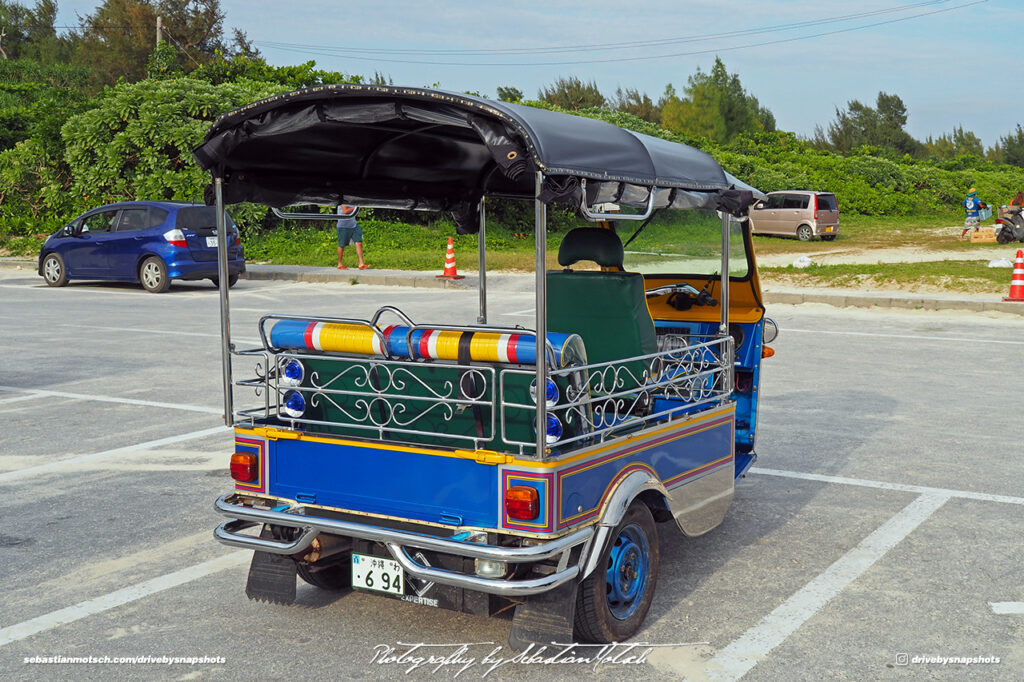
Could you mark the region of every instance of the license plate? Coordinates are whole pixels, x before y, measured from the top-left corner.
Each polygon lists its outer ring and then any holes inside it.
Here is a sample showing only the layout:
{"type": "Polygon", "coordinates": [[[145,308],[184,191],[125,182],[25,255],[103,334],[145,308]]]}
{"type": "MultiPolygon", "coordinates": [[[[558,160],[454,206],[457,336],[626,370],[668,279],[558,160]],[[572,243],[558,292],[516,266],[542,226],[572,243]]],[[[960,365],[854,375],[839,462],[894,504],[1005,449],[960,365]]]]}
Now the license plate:
{"type": "Polygon", "coordinates": [[[216,248],[218,245],[218,239],[215,235],[211,237],[206,237],[206,247],[216,248]]]}
{"type": "Polygon", "coordinates": [[[826,227],[825,231],[827,232],[831,232],[833,231],[833,227],[826,227]]]}
{"type": "Polygon", "coordinates": [[[398,595],[404,594],[404,576],[403,571],[399,563],[390,559],[353,553],[351,557],[352,575],[352,587],[398,595]]]}

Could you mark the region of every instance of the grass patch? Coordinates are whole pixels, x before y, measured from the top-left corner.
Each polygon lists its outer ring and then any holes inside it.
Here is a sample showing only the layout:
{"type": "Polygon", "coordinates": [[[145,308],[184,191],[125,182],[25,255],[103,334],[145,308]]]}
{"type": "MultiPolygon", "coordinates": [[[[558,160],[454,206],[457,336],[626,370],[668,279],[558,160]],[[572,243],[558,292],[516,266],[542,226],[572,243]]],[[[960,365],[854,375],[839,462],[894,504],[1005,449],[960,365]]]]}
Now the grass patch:
{"type": "MultiPolygon", "coordinates": [[[[793,253],[798,254],[816,252],[826,249],[842,250],[849,249],[870,249],[912,247],[922,250],[969,251],[976,246],[967,241],[961,242],[956,239],[960,233],[957,228],[963,224],[963,215],[944,213],[940,214],[905,216],[880,216],[842,215],[841,220],[841,232],[833,242],[817,241],[801,242],[796,239],[762,235],[753,236],[755,252],[761,254],[793,253]]],[[[984,222],[983,226],[989,227],[994,225],[994,218],[984,222]]]]}
{"type": "Polygon", "coordinates": [[[973,293],[991,293],[1004,292],[1008,290],[1012,270],[1008,268],[989,268],[986,261],[952,261],[946,260],[914,263],[814,265],[800,269],[791,266],[760,268],[760,274],[765,282],[817,288],[834,287],[860,288],[864,286],[909,291],[932,289],[973,293]]]}

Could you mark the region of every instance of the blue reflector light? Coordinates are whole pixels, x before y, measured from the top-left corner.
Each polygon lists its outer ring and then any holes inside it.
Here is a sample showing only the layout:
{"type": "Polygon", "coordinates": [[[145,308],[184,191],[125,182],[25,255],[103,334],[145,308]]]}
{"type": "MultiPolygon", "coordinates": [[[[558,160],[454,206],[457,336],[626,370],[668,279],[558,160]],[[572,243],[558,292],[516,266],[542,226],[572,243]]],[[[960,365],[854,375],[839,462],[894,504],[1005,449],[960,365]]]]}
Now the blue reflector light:
{"type": "MultiPolygon", "coordinates": [[[[556,405],[559,399],[559,391],[557,385],[552,379],[548,378],[546,381],[546,394],[545,399],[548,407],[552,407],[556,405]]],[[[530,389],[530,396],[535,405],[537,403],[536,386],[536,378],[531,382],[530,389]]]]}
{"type": "Polygon", "coordinates": [[[301,362],[295,359],[289,359],[284,365],[281,370],[281,383],[291,386],[296,386],[301,384],[304,374],[304,368],[301,362]]]}
{"type": "Polygon", "coordinates": [[[550,444],[554,443],[561,439],[563,432],[562,425],[559,419],[556,416],[548,414],[547,417],[547,423],[546,442],[550,444]]]}
{"type": "Polygon", "coordinates": [[[293,418],[298,418],[302,416],[306,408],[306,403],[303,397],[298,391],[291,390],[285,393],[281,406],[281,412],[293,418]]]}

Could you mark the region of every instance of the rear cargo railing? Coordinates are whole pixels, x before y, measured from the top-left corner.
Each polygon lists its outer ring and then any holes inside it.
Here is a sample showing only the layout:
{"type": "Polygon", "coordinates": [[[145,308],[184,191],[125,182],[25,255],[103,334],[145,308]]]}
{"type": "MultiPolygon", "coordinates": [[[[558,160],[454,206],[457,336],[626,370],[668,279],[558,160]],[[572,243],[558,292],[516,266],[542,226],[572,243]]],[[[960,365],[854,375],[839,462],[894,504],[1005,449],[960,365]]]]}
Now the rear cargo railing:
{"type": "MultiPolygon", "coordinates": [[[[248,406],[235,412],[236,423],[249,426],[274,425],[321,434],[450,447],[499,450],[532,456],[536,447],[533,422],[538,396],[532,366],[353,354],[274,348],[260,325],[264,348],[234,351],[234,355],[253,363],[254,375],[233,383],[256,401],[238,401],[248,406]],[[288,371],[291,362],[301,363],[302,377],[288,371]]],[[[547,448],[553,452],[596,443],[683,415],[710,409],[729,399],[733,388],[733,337],[662,335],[659,352],[620,361],[556,367],[552,348],[548,348],[549,381],[556,384],[554,400],[547,401],[548,423],[547,448]]],[[[342,320],[347,324],[366,325],[379,335],[379,311],[372,321],[342,320]]],[[[278,317],[313,322],[338,322],[338,318],[278,317]]],[[[476,327],[476,331],[493,331],[500,328],[476,327]]],[[[434,327],[438,329],[463,330],[467,327],[434,327]]]]}
{"type": "MultiPolygon", "coordinates": [[[[732,337],[666,335],[660,338],[664,350],[635,358],[552,370],[551,379],[565,378],[565,391],[548,404],[549,414],[562,422],[551,428],[556,433],[567,434],[553,437],[549,431],[548,446],[552,449],[580,444],[600,443],[614,436],[627,434],[651,424],[718,406],[730,398],[734,385],[732,337]]],[[[501,425],[505,424],[513,411],[534,410],[534,405],[514,402],[501,400],[501,425]]],[[[512,374],[533,375],[531,370],[504,369],[499,381],[512,374]]],[[[503,440],[511,444],[527,446],[532,443],[515,440],[502,431],[503,440]]]]}

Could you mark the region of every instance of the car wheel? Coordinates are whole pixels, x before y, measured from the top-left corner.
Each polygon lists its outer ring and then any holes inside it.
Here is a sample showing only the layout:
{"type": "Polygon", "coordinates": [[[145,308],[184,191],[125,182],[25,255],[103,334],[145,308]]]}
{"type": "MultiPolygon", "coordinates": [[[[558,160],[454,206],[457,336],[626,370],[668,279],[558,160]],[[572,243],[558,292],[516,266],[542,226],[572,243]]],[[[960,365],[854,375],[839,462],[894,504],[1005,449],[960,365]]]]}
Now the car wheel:
{"type": "Polygon", "coordinates": [[[653,598],[659,568],[659,547],[654,519],[648,507],[640,501],[634,501],[604,547],[596,568],[581,584],[577,596],[577,606],[574,624],[576,635],[582,641],[600,643],[623,642],[637,632],[645,618],[653,598]]]}
{"type": "Polygon", "coordinates": [[[50,253],[45,257],[42,265],[43,277],[47,284],[52,287],[61,287],[66,285],[68,281],[67,271],[63,260],[57,253],[50,253]]]}
{"type": "Polygon", "coordinates": [[[158,257],[152,256],[144,260],[139,270],[139,281],[146,290],[155,293],[161,293],[167,291],[170,285],[170,280],[168,276],[166,264],[158,257]]]}
{"type": "MultiPolygon", "coordinates": [[[[236,274],[229,274],[228,285],[229,288],[233,287],[237,282],[240,276],[236,273],[236,274]]],[[[215,287],[219,287],[219,277],[211,277],[210,280],[215,287]]]]}
{"type": "Polygon", "coordinates": [[[823,235],[822,238],[825,241],[833,241],[836,239],[836,235],[823,235]]]}
{"type": "Polygon", "coordinates": [[[800,225],[797,229],[796,234],[797,238],[801,241],[807,242],[813,240],[813,233],[809,225],[800,225]]]}
{"type": "Polygon", "coordinates": [[[306,563],[296,563],[297,573],[306,583],[324,590],[337,591],[351,587],[351,570],[350,553],[345,553],[342,560],[331,565],[322,567],[306,563]]]}

